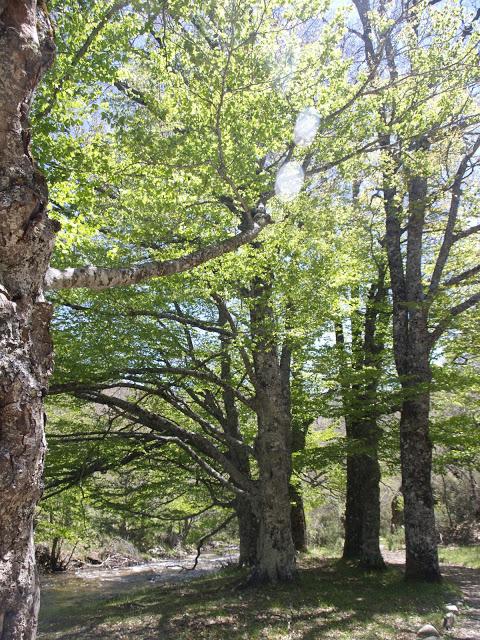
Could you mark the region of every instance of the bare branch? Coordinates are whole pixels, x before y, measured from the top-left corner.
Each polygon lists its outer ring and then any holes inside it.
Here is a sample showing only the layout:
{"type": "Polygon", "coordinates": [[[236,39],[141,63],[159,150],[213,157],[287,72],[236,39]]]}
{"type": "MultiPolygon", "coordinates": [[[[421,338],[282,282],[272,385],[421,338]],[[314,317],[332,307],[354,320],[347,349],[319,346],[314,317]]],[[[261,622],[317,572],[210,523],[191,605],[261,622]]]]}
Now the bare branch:
{"type": "Polygon", "coordinates": [[[219,525],[200,538],[200,539],[197,545],[197,553],[192,567],[188,568],[188,570],[195,570],[200,556],[202,547],[205,541],[223,529],[236,517],[235,513],[230,515],[219,525]]]}

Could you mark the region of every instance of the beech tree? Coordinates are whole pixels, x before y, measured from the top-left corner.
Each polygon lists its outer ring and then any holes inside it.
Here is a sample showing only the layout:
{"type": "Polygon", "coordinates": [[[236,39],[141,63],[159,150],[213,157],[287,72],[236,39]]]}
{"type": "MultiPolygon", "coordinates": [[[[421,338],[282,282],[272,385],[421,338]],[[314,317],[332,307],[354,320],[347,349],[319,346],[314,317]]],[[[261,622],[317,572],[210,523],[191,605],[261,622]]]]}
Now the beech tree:
{"type": "Polygon", "coordinates": [[[350,367],[349,371],[341,371],[341,391],[347,441],[346,480],[345,535],[343,558],[359,560],[366,568],[381,569],[385,567],[380,550],[380,466],[378,453],[380,434],[378,419],[387,409],[381,406],[378,388],[382,379],[385,356],[384,334],[388,326],[388,314],[386,307],[385,267],[380,263],[376,281],[372,282],[366,292],[363,316],[357,317],[358,312],[354,312],[351,322],[352,339],[349,354],[346,348],[344,332],[341,323],[336,324],[336,342],[343,355],[343,367],[350,367]]]}
{"type": "MultiPolygon", "coordinates": [[[[302,23],[306,9],[303,3],[280,17],[273,8],[249,11],[233,5],[227,12],[221,3],[215,15],[204,17],[193,2],[180,5],[171,13],[153,3],[113,3],[105,9],[102,3],[90,2],[92,20],[83,38],[60,33],[60,64],[40,102],[36,124],[38,135],[37,149],[44,170],[48,171],[53,195],[53,222],[47,217],[47,188],[29,152],[28,115],[34,90],[55,55],[50,18],[42,2],[1,2],[2,111],[7,119],[1,154],[4,217],[1,264],[5,319],[2,325],[4,383],[2,387],[2,481],[5,485],[2,502],[1,565],[2,585],[0,618],[3,638],[34,638],[38,605],[38,589],[33,559],[32,514],[41,491],[44,448],[42,397],[46,391],[52,352],[48,329],[51,310],[43,296],[44,290],[77,287],[103,288],[136,284],[151,278],[183,272],[253,241],[270,220],[262,207],[273,193],[272,182],[279,163],[292,156],[291,121],[305,101],[311,102],[314,76],[317,90],[327,73],[337,88],[330,96],[325,83],[321,91],[326,133],[336,115],[343,117],[342,133],[348,141],[351,127],[345,114],[364,85],[350,86],[335,53],[336,36],[330,28],[302,50],[303,69],[293,69],[293,78],[304,77],[305,89],[293,91],[272,66],[280,41],[275,29],[262,31],[266,19],[299,41],[294,25],[302,23]],[[259,145],[254,154],[242,146],[246,162],[238,175],[230,161],[238,157],[240,118],[235,116],[243,106],[238,97],[241,90],[255,97],[254,112],[260,115],[250,123],[258,125],[266,108],[274,105],[276,145],[259,145]],[[158,154],[174,154],[180,149],[175,170],[182,171],[193,139],[213,164],[205,162],[189,198],[177,198],[179,180],[169,172],[159,172],[163,159],[158,154]],[[209,216],[209,202],[202,202],[196,222],[180,239],[183,255],[174,250],[179,236],[156,243],[155,232],[164,224],[169,233],[179,224],[171,209],[192,209],[208,184],[216,194],[215,211],[209,216]],[[54,268],[49,265],[55,234],[62,222],[61,241],[70,245],[88,217],[91,223],[86,234],[91,254],[106,266],[81,266],[89,252],[76,251],[73,267],[68,252],[58,252],[54,268]],[[68,152],[63,157],[91,161],[95,168],[70,199],[57,186],[72,177],[53,152],[55,148],[68,152]],[[107,81],[115,91],[110,104],[121,94],[129,105],[118,115],[118,123],[127,121],[132,127],[92,125],[102,107],[98,98],[107,81]],[[130,236],[124,245],[113,237],[116,232],[125,235],[125,211],[134,209],[142,221],[152,223],[151,193],[168,184],[161,209],[164,216],[143,235],[130,214],[130,236]],[[108,33],[109,41],[132,46],[132,52],[100,56],[97,47],[103,33],[108,33]],[[150,134],[154,129],[159,141],[156,160],[139,161],[146,148],[139,124],[150,134]],[[104,170],[109,163],[132,184],[135,174],[144,188],[130,191],[110,175],[105,181],[104,170]],[[140,79],[152,63],[161,95],[146,95],[140,79]],[[136,130],[135,145],[99,148],[99,142],[112,142],[111,130],[118,132],[117,143],[136,130]],[[94,90],[79,89],[78,73],[87,61],[97,64],[85,77],[94,90]],[[141,38],[139,48],[131,45],[126,28],[119,39],[114,26],[126,23],[141,38]],[[201,227],[207,245],[192,251],[192,237],[201,227]],[[200,120],[191,97],[195,94],[205,106],[200,120]],[[61,115],[61,129],[54,134],[56,108],[61,115]],[[251,92],[259,77],[268,90],[251,92]],[[78,145],[65,146],[75,128],[78,145]],[[90,104],[89,119],[82,123],[84,104],[90,104]],[[249,56],[253,47],[263,51],[260,59],[249,56]],[[215,232],[220,226],[228,231],[221,240],[215,232]],[[241,231],[232,236],[232,216],[241,231]],[[69,105],[62,94],[77,98],[69,105]],[[187,135],[187,144],[179,146],[180,137],[187,135]],[[183,45],[181,56],[175,57],[178,46],[183,45]],[[114,232],[105,238],[104,226],[114,232]],[[78,198],[78,193],[89,194],[87,200],[78,198]],[[245,74],[237,73],[243,63],[245,74]],[[167,57],[157,55],[166,49],[167,57]]],[[[322,141],[318,163],[311,175],[358,152],[356,145],[328,149],[327,141],[322,141]]],[[[76,7],[53,5],[61,24],[79,25],[76,7]]],[[[258,129],[251,128],[250,142],[258,142],[258,129]]],[[[310,159],[305,157],[304,170],[310,166],[310,159]]]]}
{"type": "Polygon", "coordinates": [[[476,172],[480,142],[478,135],[479,115],[475,92],[478,87],[478,30],[471,21],[474,16],[451,7],[436,7],[437,3],[423,3],[394,7],[389,14],[382,5],[375,12],[369,2],[354,1],[360,19],[367,66],[377,69],[378,83],[387,77],[394,87],[378,105],[376,123],[381,151],[378,178],[375,185],[383,201],[385,217],[385,240],[393,302],[393,348],[397,370],[404,394],[401,410],[400,431],[402,470],[402,489],[405,503],[406,577],[415,579],[438,580],[440,576],[431,481],[432,447],[429,430],[432,372],[431,363],[437,341],[458,316],[478,304],[480,295],[475,286],[475,277],[479,270],[478,260],[465,248],[469,238],[480,230],[471,218],[472,178],[476,172]],[[390,23],[399,25],[393,32],[384,29],[390,23]]]}
{"type": "MultiPolygon", "coordinates": [[[[266,208],[276,193],[273,184],[279,166],[285,167],[286,180],[277,179],[276,191],[283,197],[293,198],[301,189],[303,176],[310,179],[313,188],[327,170],[362,152],[362,144],[352,137],[353,120],[348,115],[367,84],[362,74],[357,84],[349,81],[350,60],[337,47],[342,34],[333,28],[342,21],[336,17],[331,25],[321,26],[322,6],[300,3],[280,14],[273,5],[254,12],[233,4],[226,12],[221,6],[210,16],[180,11],[151,16],[147,43],[142,40],[130,64],[123,66],[109,98],[109,127],[95,127],[95,136],[88,132],[81,143],[97,162],[99,140],[110,142],[111,162],[100,161],[94,179],[86,180],[79,169],[75,175],[77,187],[69,191],[71,177],[45,167],[52,174],[57,215],[68,223],[86,200],[89,216],[88,233],[63,236],[68,249],[55,257],[60,268],[72,256],[97,262],[98,254],[115,265],[114,270],[89,268],[51,270],[47,275],[48,287],[56,291],[79,287],[99,288],[131,282],[129,268],[117,267],[133,255],[152,257],[164,245],[172,253],[179,244],[195,244],[195,230],[209,237],[213,230],[204,221],[227,221],[233,213],[242,229],[251,229],[251,217],[267,222],[266,208]],[[318,109],[313,118],[323,135],[292,135],[298,112],[317,101],[318,109]],[[186,233],[177,213],[172,213],[181,203],[186,207],[192,227],[186,233]],[[165,215],[165,229],[159,228],[160,241],[155,239],[159,211],[165,215]],[[286,55],[295,54],[297,60],[284,76],[286,55]],[[128,100],[125,109],[117,107],[118,91],[128,100]],[[103,205],[100,216],[91,203],[100,199],[103,205]],[[158,78],[170,79],[158,89],[158,78]],[[330,138],[333,127],[337,133],[334,145],[330,138]],[[132,203],[140,215],[132,217],[132,203]],[[159,193],[158,183],[169,187],[159,193]],[[292,169],[297,178],[289,180],[292,169]]],[[[291,539],[289,469],[291,427],[289,401],[279,370],[281,343],[269,335],[270,302],[265,299],[263,312],[257,307],[264,298],[261,289],[270,287],[269,269],[257,268],[261,247],[254,246],[255,254],[244,252],[244,286],[259,289],[249,301],[258,349],[252,352],[256,377],[265,383],[262,387],[264,414],[259,431],[266,477],[280,475],[278,487],[268,486],[269,495],[281,498],[283,548],[271,540],[269,565],[258,579],[290,579],[294,572],[294,553],[291,539]],[[273,466],[267,449],[277,437],[283,462],[273,466]],[[266,273],[263,285],[259,273],[266,273]]],[[[78,147],[69,131],[54,139],[55,155],[78,147]]],[[[285,239],[283,228],[269,246],[272,251],[285,239]]],[[[357,132],[367,115],[360,108],[355,125],[357,132]]],[[[276,506],[264,497],[265,515],[276,506]]],[[[279,209],[279,216],[289,217],[289,211],[279,209]]],[[[42,139],[42,150],[49,145],[42,139]]],[[[277,535],[274,525],[269,532],[277,535]]]]}
{"type": "Polygon", "coordinates": [[[43,400],[52,363],[51,344],[48,328],[51,312],[42,295],[44,275],[48,267],[57,226],[47,218],[47,187],[30,154],[28,111],[38,81],[53,61],[55,48],[50,22],[44,6],[37,7],[35,2],[4,2],[0,3],[0,71],[1,85],[0,110],[2,117],[0,140],[1,212],[0,241],[1,287],[0,301],[2,313],[0,327],[2,354],[0,364],[0,445],[2,453],[0,461],[1,500],[0,509],[0,632],[1,639],[28,638],[34,636],[39,599],[35,567],[32,524],[33,512],[40,495],[45,445],[43,429],[44,421],[43,400]]]}
{"type": "MultiPolygon", "coordinates": [[[[2,308],[1,413],[1,450],[0,475],[2,482],[0,549],[0,636],[2,640],[35,637],[39,599],[33,544],[33,511],[40,496],[45,446],[43,401],[52,364],[52,347],[48,329],[52,307],[44,301],[43,292],[58,223],[49,219],[47,213],[47,187],[30,154],[28,114],[34,92],[41,77],[53,61],[55,47],[50,19],[44,5],[26,1],[22,2],[1,2],[0,7],[0,63],[2,82],[1,110],[6,124],[1,133],[0,170],[2,182],[1,270],[2,308]]],[[[160,275],[166,275],[191,268],[254,239],[269,220],[267,216],[251,217],[245,229],[235,236],[178,259],[152,262],[119,270],[85,269],[49,274],[46,282],[75,282],[85,286],[127,284],[160,275]]]]}
{"type": "MultiPolygon", "coordinates": [[[[252,280],[248,268],[241,275],[222,264],[199,275],[199,285],[190,284],[192,300],[177,303],[169,310],[161,310],[162,292],[139,292],[135,298],[127,295],[107,309],[104,301],[88,298],[83,303],[63,301],[65,311],[59,319],[61,344],[74,346],[64,352],[60,347],[59,382],[53,392],[70,392],[81,398],[110,407],[151,430],[175,438],[190,452],[193,462],[208,470],[216,482],[222,482],[234,501],[239,522],[241,558],[245,556],[254,567],[252,580],[290,580],[295,570],[295,545],[303,548],[306,542],[304,517],[300,493],[290,483],[292,450],[303,448],[301,433],[308,425],[304,408],[295,406],[294,413],[303,415],[301,428],[293,418],[290,398],[292,383],[292,359],[301,361],[304,343],[299,334],[310,344],[314,336],[306,321],[313,314],[318,318],[308,261],[301,257],[300,248],[308,237],[310,224],[318,225],[314,214],[306,217],[305,206],[301,206],[305,224],[280,242],[273,234],[260,246],[250,248],[250,261],[256,257],[255,272],[268,271],[252,280]],[[286,293],[284,280],[294,278],[298,262],[303,265],[303,289],[286,293]],[[113,324],[115,337],[107,351],[97,351],[95,346],[109,323],[113,324]],[[104,389],[129,389],[142,396],[129,398],[106,396],[104,389]],[[216,292],[217,288],[231,291],[226,300],[216,292]],[[268,290],[259,287],[258,280],[271,283],[268,290]],[[273,451],[284,457],[274,463],[273,451]],[[210,300],[204,298],[205,286],[211,293],[210,300]],[[278,510],[284,519],[280,528],[278,510]],[[161,323],[161,343],[157,322],[161,323]],[[305,314],[307,303],[311,314],[305,314]]],[[[318,268],[316,252],[311,252],[310,269],[318,268]]],[[[177,296],[185,298],[184,286],[179,281],[177,296]]],[[[326,270],[327,256],[324,252],[322,259],[326,270]]]]}
{"type": "Polygon", "coordinates": [[[388,300],[388,280],[386,270],[386,259],[381,242],[381,227],[377,214],[369,210],[368,198],[359,197],[362,178],[362,163],[356,162],[356,179],[353,185],[352,194],[344,193],[337,196],[347,211],[344,222],[339,220],[337,233],[341,234],[351,267],[338,282],[334,307],[330,309],[323,336],[324,343],[320,346],[314,369],[319,379],[319,414],[339,422],[340,435],[330,446],[331,450],[337,449],[336,463],[343,462],[346,483],[343,558],[353,560],[370,569],[381,569],[385,567],[380,550],[380,441],[382,436],[381,419],[394,411],[395,387],[391,386],[392,370],[388,334],[390,327],[391,310],[388,300]]]}

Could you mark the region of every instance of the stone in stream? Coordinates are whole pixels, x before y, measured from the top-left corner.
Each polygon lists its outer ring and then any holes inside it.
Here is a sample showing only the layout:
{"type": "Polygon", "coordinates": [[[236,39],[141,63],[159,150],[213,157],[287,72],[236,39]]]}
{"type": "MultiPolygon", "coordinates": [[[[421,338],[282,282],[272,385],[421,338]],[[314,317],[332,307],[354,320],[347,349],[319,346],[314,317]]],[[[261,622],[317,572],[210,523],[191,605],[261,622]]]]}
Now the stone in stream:
{"type": "Polygon", "coordinates": [[[430,637],[439,638],[440,634],[436,628],[433,625],[429,624],[424,624],[417,632],[417,637],[421,638],[425,640],[429,640],[430,637]]]}
{"type": "Polygon", "coordinates": [[[457,606],[453,604],[447,604],[445,607],[446,611],[454,614],[458,614],[459,612],[459,610],[457,606]]]}
{"type": "Polygon", "coordinates": [[[453,628],[455,621],[455,616],[453,612],[449,612],[444,616],[443,623],[443,628],[447,630],[449,630],[453,628]]]}

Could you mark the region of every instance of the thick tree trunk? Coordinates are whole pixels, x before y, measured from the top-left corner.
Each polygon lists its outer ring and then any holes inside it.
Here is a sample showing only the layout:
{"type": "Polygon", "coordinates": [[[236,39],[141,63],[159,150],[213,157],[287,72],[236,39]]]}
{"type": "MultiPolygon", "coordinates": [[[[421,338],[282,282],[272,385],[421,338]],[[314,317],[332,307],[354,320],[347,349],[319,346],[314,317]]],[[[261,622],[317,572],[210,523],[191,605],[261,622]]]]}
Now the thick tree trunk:
{"type": "Polygon", "coordinates": [[[270,301],[271,283],[256,279],[252,289],[251,325],[256,388],[256,400],[258,431],[255,446],[255,451],[259,469],[257,511],[259,522],[259,536],[257,554],[257,562],[252,579],[261,582],[289,581],[294,577],[296,570],[295,550],[292,538],[291,525],[290,483],[291,467],[291,418],[289,386],[287,382],[289,367],[287,350],[283,351],[281,359],[277,351],[273,313],[270,301]]]}
{"type": "Polygon", "coordinates": [[[290,448],[288,438],[289,429],[288,414],[285,410],[282,394],[274,393],[275,380],[261,377],[260,388],[259,407],[258,434],[255,448],[259,467],[259,499],[258,503],[259,535],[256,565],[253,578],[257,581],[264,582],[289,581],[295,576],[295,553],[291,530],[291,511],[289,487],[290,473],[290,448]]]}
{"type": "Polygon", "coordinates": [[[42,285],[53,245],[55,228],[46,216],[47,190],[44,180],[36,169],[29,151],[29,130],[27,116],[34,91],[43,73],[53,59],[54,47],[51,28],[44,8],[32,0],[0,0],[0,330],[0,640],[27,640],[35,637],[39,599],[32,530],[34,508],[40,496],[45,446],[43,399],[52,362],[52,347],[49,335],[50,306],[42,301],[42,285]]]}
{"type": "MultiPolygon", "coordinates": [[[[422,273],[422,247],[428,192],[427,180],[421,176],[411,176],[408,185],[408,229],[404,286],[394,290],[394,323],[397,316],[398,333],[394,337],[394,348],[397,370],[401,378],[404,395],[400,423],[400,438],[405,525],[406,551],[406,578],[430,581],[440,580],[441,575],[439,570],[433,496],[431,484],[432,448],[429,432],[431,370],[430,365],[431,342],[428,327],[428,306],[425,301],[422,273]]],[[[430,142],[422,136],[415,142],[418,149],[427,149],[430,142]]],[[[387,232],[387,247],[393,253],[387,232]]]]}
{"type": "Polygon", "coordinates": [[[406,547],[406,578],[431,581],[437,581],[441,579],[437,549],[438,539],[435,525],[434,504],[431,484],[432,446],[429,435],[429,409],[430,401],[428,391],[405,401],[402,407],[400,427],[402,474],[402,488],[404,499],[404,516],[406,547]]]}
{"type": "Polygon", "coordinates": [[[286,473],[274,462],[285,461],[285,456],[276,454],[272,462],[262,456],[262,470],[259,484],[260,492],[260,497],[258,514],[259,518],[259,531],[257,551],[257,561],[252,578],[256,582],[266,582],[289,581],[293,579],[296,571],[295,551],[292,539],[290,506],[287,481],[287,491],[285,487],[286,473]]]}
{"type": "Polygon", "coordinates": [[[365,567],[371,569],[384,569],[385,565],[381,554],[379,542],[380,528],[380,468],[378,460],[378,432],[376,424],[370,424],[350,425],[347,429],[353,442],[357,441],[360,452],[347,455],[347,487],[345,521],[345,534],[343,558],[358,560],[365,567]]]}

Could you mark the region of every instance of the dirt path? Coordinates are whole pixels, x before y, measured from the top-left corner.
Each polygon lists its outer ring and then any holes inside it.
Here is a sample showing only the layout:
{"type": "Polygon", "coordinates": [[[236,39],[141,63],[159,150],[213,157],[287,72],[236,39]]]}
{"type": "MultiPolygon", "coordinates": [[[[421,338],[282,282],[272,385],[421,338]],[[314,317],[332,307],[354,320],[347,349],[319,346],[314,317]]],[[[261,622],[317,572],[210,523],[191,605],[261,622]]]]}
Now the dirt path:
{"type": "MultiPolygon", "coordinates": [[[[463,595],[461,599],[460,614],[457,616],[455,626],[447,636],[452,640],[480,640],[480,570],[453,565],[442,564],[442,573],[445,578],[458,586],[463,595]]],[[[398,551],[392,552],[384,551],[383,554],[386,561],[390,564],[402,565],[405,561],[404,552],[398,551]]],[[[453,601],[457,600],[454,595],[453,601]]]]}
{"type": "Polygon", "coordinates": [[[457,585],[461,590],[463,594],[463,605],[460,609],[460,615],[457,617],[456,624],[449,637],[453,640],[480,640],[480,570],[450,565],[442,565],[443,576],[457,585]]]}

